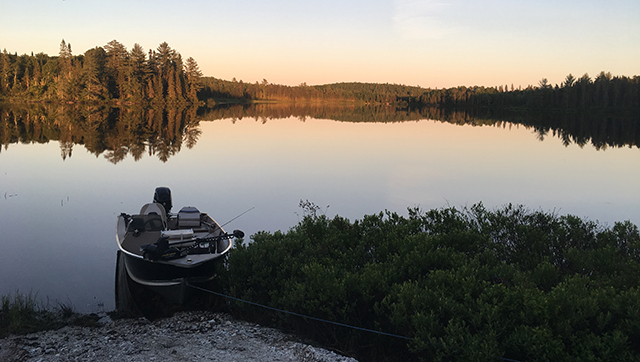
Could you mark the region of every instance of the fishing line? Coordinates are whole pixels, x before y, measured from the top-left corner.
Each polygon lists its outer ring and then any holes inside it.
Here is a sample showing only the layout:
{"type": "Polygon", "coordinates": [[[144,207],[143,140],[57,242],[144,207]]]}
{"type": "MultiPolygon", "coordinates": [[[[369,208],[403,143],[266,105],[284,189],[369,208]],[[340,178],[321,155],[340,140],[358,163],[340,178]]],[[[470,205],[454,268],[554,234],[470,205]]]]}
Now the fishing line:
{"type": "MultiPolygon", "coordinates": [[[[287,314],[318,321],[336,325],[344,327],[368,332],[402,339],[411,340],[412,338],[400,335],[384,332],[374,330],[350,325],[301,314],[280,309],[249,301],[234,297],[196,286],[192,285],[187,280],[186,286],[209,293],[226,298],[256,306],[287,314]]],[[[502,357],[496,357],[497,359],[508,362],[520,362],[520,361],[513,359],[502,357]]]]}
{"type": "Polygon", "coordinates": [[[241,302],[284,313],[300,317],[314,320],[327,323],[358,330],[369,332],[402,339],[411,340],[412,338],[394,334],[383,332],[350,325],[309,316],[276,308],[245,300],[220,293],[192,285],[187,281],[186,285],[193,288],[209,293],[241,302]]]}

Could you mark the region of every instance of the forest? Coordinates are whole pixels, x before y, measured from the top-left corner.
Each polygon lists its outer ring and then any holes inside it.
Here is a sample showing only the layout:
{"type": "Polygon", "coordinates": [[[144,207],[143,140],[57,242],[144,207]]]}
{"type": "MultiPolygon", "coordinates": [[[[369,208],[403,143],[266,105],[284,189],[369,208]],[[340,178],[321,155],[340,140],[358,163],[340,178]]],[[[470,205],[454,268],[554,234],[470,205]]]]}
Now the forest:
{"type": "Polygon", "coordinates": [[[0,55],[0,99],[13,102],[28,101],[76,103],[160,103],[173,104],[198,102],[197,94],[200,88],[199,79],[202,75],[196,61],[190,57],[183,61],[182,56],[165,42],[161,43],[156,50],[150,50],[147,54],[139,44],[135,44],[129,52],[123,44],[113,40],[104,46],[92,48],[80,55],[73,55],[71,45],[63,39],[60,45],[59,56],[50,56],[42,53],[27,55],[10,54],[5,49],[0,55]]]}
{"type": "Polygon", "coordinates": [[[304,84],[295,87],[273,84],[265,80],[253,84],[235,80],[229,81],[208,77],[202,79],[203,88],[200,93],[201,99],[212,99],[257,101],[261,100],[315,102],[354,102],[358,103],[391,105],[403,108],[412,108],[428,106],[500,110],[504,109],[537,110],[580,110],[593,109],[613,111],[640,109],[640,76],[613,76],[608,72],[602,71],[593,80],[587,73],[577,79],[569,73],[562,84],[552,86],[545,77],[535,86],[528,86],[524,89],[505,86],[489,87],[474,86],[470,87],[464,86],[442,89],[435,89],[393,84],[345,83],[311,86],[304,84]]]}
{"type": "Polygon", "coordinates": [[[155,50],[146,51],[137,43],[129,50],[116,40],[88,50],[80,55],[73,55],[71,45],[62,40],[58,56],[42,54],[20,55],[8,53],[5,48],[0,55],[0,100],[15,102],[41,102],[143,104],[155,103],[172,104],[205,102],[210,105],[224,103],[279,102],[296,102],[349,103],[393,106],[404,109],[429,106],[466,109],[540,111],[567,111],[594,110],[636,112],[640,111],[640,76],[615,76],[603,70],[593,78],[586,74],[579,77],[569,74],[560,85],[551,85],[545,77],[536,84],[524,88],[505,85],[491,87],[479,86],[463,86],[439,89],[426,88],[396,84],[346,83],[289,86],[270,83],[266,79],[253,83],[235,79],[227,80],[203,76],[196,61],[190,57],[184,61],[179,53],[163,41],[155,50]]]}

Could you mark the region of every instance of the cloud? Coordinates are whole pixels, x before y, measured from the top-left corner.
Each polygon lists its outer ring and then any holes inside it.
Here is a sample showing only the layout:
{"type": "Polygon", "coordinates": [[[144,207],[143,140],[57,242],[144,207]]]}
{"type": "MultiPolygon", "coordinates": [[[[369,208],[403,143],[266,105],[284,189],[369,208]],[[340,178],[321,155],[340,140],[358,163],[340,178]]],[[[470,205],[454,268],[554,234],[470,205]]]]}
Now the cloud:
{"type": "Polygon", "coordinates": [[[439,39],[455,31],[455,25],[451,22],[446,20],[453,5],[449,2],[433,0],[396,0],[394,8],[393,22],[394,30],[404,39],[410,40],[429,39],[439,39]]]}

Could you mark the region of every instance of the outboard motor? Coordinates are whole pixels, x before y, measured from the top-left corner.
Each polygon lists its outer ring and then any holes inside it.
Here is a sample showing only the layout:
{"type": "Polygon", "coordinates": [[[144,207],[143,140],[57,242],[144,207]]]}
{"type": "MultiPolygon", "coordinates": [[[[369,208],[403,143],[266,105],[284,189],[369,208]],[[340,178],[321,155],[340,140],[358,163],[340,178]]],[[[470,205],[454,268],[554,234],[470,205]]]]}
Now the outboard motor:
{"type": "Polygon", "coordinates": [[[164,208],[167,213],[169,213],[172,207],[172,201],[171,190],[167,187],[158,187],[155,189],[153,202],[161,204],[164,208]]]}

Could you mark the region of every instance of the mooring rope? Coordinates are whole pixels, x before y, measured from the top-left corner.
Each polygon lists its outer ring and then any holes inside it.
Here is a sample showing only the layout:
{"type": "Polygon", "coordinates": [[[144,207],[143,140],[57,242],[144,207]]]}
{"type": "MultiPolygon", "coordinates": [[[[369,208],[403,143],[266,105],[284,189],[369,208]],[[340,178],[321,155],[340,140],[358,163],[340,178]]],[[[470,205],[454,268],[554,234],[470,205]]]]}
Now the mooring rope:
{"type": "Polygon", "coordinates": [[[383,335],[403,339],[410,340],[413,339],[405,336],[403,336],[374,330],[350,325],[301,314],[257,303],[238,298],[221,293],[215,292],[211,290],[192,285],[188,281],[186,285],[192,288],[196,289],[219,296],[241,302],[249,304],[267,309],[309,319],[327,323],[349,328],[383,335]]]}
{"type": "MultiPolygon", "coordinates": [[[[196,286],[192,285],[187,281],[186,285],[192,288],[226,298],[271,310],[300,317],[318,321],[336,325],[344,327],[368,332],[402,339],[411,340],[412,338],[395,334],[384,332],[374,330],[350,325],[301,314],[253,302],[242,299],[196,286]]],[[[521,361],[502,357],[496,357],[500,360],[510,362],[519,362],[521,361]]]]}

